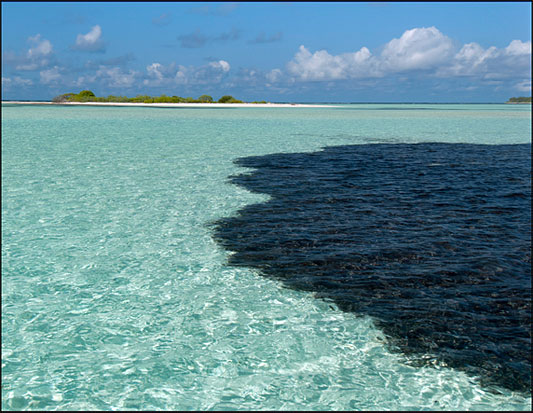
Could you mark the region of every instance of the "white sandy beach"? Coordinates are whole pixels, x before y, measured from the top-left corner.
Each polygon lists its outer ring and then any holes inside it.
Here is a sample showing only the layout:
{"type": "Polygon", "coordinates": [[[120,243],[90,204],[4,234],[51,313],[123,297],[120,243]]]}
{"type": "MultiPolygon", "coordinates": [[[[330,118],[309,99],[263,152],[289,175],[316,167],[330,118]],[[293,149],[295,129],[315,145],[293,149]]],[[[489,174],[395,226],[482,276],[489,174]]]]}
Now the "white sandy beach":
{"type": "Polygon", "coordinates": [[[130,103],[108,102],[68,102],[63,103],[43,102],[6,101],[2,101],[2,104],[22,104],[26,105],[30,104],[39,105],[70,105],[93,106],[121,106],[144,107],[195,107],[200,108],[223,107],[227,108],[236,107],[289,108],[313,108],[336,107],[335,105],[313,104],[276,103],[223,103],[130,103]]]}

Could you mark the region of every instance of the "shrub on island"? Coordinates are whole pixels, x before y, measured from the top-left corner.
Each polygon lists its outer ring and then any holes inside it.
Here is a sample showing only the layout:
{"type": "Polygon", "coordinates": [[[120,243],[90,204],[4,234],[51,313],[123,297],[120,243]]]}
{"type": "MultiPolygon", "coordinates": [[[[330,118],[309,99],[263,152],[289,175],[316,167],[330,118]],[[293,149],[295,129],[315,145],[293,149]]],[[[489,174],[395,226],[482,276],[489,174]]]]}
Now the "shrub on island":
{"type": "Polygon", "coordinates": [[[243,103],[243,101],[235,99],[233,96],[229,95],[223,95],[218,101],[218,103],[243,103]]]}
{"type": "Polygon", "coordinates": [[[206,94],[202,95],[198,98],[199,103],[200,102],[203,103],[211,103],[213,102],[213,98],[209,95],[204,95],[206,94]]]}
{"type": "Polygon", "coordinates": [[[52,101],[52,102],[57,103],[61,103],[71,101],[72,97],[76,95],[73,93],[66,93],[61,95],[60,95],[53,98],[52,101]]]}
{"type": "MultiPolygon", "coordinates": [[[[77,94],[71,93],[67,93],[57,96],[52,99],[52,103],[81,102],[104,102],[127,103],[214,103],[214,99],[209,95],[202,95],[195,99],[191,97],[168,96],[164,94],[158,97],[154,97],[147,95],[140,95],[130,98],[123,96],[110,95],[106,97],[97,97],[91,90],[83,90],[77,94]]],[[[218,103],[243,103],[243,101],[236,99],[232,96],[228,95],[223,95],[218,101],[218,103]]],[[[267,103],[264,101],[259,102],[253,102],[256,103],[267,103]]]]}
{"type": "Polygon", "coordinates": [[[531,97],[511,97],[508,101],[508,103],[530,103],[532,102],[531,97]]]}

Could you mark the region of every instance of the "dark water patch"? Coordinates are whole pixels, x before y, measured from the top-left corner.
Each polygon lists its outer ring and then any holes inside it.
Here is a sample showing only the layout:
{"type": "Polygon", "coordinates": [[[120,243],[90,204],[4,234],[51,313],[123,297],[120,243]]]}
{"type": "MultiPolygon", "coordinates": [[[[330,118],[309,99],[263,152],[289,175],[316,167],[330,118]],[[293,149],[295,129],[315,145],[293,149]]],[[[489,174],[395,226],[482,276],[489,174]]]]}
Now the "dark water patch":
{"type": "MultiPolygon", "coordinates": [[[[441,106],[436,108],[428,107],[414,106],[416,107],[396,107],[391,105],[393,107],[382,106],[384,107],[333,107],[330,109],[339,110],[367,111],[464,111],[464,108],[453,108],[445,107],[441,106]]],[[[437,105],[436,103],[432,105],[437,105]]]]}
{"type": "Polygon", "coordinates": [[[391,348],[401,351],[414,363],[447,365],[480,377],[481,384],[502,386],[512,390],[529,391],[531,380],[531,145],[424,144],[374,144],[328,147],[317,153],[278,154],[237,159],[237,165],[256,169],[250,173],[231,177],[231,181],[251,191],[272,195],[269,201],[244,207],[237,216],[217,221],[214,230],[215,240],[234,253],[229,259],[230,265],[258,268],[264,276],[281,280],[287,287],[315,292],[317,297],[334,301],[342,310],[371,316],[388,337],[391,348]]]}

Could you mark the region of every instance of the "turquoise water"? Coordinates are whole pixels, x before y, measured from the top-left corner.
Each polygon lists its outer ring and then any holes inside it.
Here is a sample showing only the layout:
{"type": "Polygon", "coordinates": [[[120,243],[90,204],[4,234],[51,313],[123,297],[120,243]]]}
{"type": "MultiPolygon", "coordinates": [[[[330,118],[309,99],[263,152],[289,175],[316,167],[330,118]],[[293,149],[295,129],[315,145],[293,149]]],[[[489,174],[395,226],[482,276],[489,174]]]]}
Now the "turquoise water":
{"type": "Polygon", "coordinates": [[[259,276],[256,270],[227,266],[228,253],[213,241],[211,224],[219,218],[232,216],[242,207],[268,198],[228,183],[228,176],[244,171],[232,162],[242,156],[315,151],[325,146],[367,143],[457,142],[490,144],[531,143],[531,105],[343,105],[337,108],[241,108],[221,109],[22,106],[2,105],[2,401],[2,409],[112,410],[117,409],[201,410],[205,409],[358,410],[446,409],[451,410],[526,410],[531,407],[531,395],[480,386],[476,378],[446,367],[414,367],[400,354],[389,351],[384,337],[370,318],[342,312],[332,303],[318,300],[310,293],[286,289],[279,282],[259,276]]]}

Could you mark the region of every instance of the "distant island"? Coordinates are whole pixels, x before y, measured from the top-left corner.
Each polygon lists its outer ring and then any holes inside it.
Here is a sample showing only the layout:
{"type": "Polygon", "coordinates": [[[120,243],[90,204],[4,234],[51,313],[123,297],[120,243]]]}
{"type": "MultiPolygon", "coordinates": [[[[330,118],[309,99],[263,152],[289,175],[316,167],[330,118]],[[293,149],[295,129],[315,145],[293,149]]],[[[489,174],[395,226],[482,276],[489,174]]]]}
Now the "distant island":
{"type": "MultiPolygon", "coordinates": [[[[110,95],[106,97],[97,97],[91,90],[83,90],[77,94],[73,93],[68,93],[57,96],[52,99],[52,103],[86,102],[98,102],[121,103],[209,103],[246,103],[241,100],[239,100],[230,95],[225,95],[221,97],[215,102],[212,96],[206,95],[202,95],[195,99],[191,97],[168,96],[164,94],[158,97],[154,97],[146,95],[140,95],[130,98],[123,96],[118,96],[110,95]]],[[[266,101],[255,101],[248,103],[266,104],[266,101]]]]}
{"type": "Polygon", "coordinates": [[[511,97],[506,103],[510,104],[514,104],[527,103],[531,104],[532,100],[532,98],[530,97],[511,97]]]}

